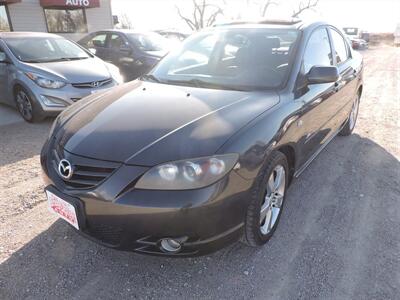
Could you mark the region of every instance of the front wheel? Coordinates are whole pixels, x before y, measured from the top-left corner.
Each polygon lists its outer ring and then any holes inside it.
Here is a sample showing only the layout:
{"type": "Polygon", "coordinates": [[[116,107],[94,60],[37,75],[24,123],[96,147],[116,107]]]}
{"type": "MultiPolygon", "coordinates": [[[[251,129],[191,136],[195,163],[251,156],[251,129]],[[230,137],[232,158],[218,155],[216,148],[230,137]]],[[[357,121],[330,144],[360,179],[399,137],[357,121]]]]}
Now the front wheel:
{"type": "Polygon", "coordinates": [[[353,131],[355,127],[358,115],[360,98],[360,94],[358,93],[355,100],[354,100],[352,108],[348,119],[345,125],[341,131],[340,130],[339,135],[343,136],[347,136],[351,134],[353,131]]]}
{"type": "Polygon", "coordinates": [[[280,218],[285,198],[288,181],[288,164],[285,155],[280,152],[273,152],[258,178],[252,192],[252,198],[247,211],[245,229],[244,242],[250,246],[259,246],[265,244],[271,237],[275,231],[280,218]]]}
{"type": "Polygon", "coordinates": [[[43,110],[41,109],[40,104],[33,100],[32,99],[27,91],[20,87],[18,87],[15,91],[15,101],[19,112],[25,121],[32,123],[42,121],[44,118],[43,110]]]}

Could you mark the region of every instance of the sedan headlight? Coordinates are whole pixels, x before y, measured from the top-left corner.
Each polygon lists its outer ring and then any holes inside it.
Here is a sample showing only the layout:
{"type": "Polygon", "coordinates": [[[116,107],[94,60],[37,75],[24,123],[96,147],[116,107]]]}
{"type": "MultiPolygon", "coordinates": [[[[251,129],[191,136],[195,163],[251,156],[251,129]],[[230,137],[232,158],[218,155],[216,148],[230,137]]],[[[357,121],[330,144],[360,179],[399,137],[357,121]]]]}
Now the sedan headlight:
{"type": "Polygon", "coordinates": [[[218,155],[209,157],[185,160],[167,163],[153,167],[142,176],[135,187],[139,189],[168,190],[184,190],[201,188],[212,184],[223,178],[234,167],[238,160],[238,154],[228,154],[226,155],[218,155]]]}
{"type": "Polygon", "coordinates": [[[29,72],[24,73],[33,81],[38,85],[41,87],[51,89],[58,89],[63,87],[67,84],[65,82],[53,80],[48,78],[46,78],[37,74],[29,72]]]}
{"type": "Polygon", "coordinates": [[[110,74],[114,81],[118,83],[118,84],[122,84],[124,81],[124,80],[120,72],[119,68],[112,64],[108,63],[106,63],[107,68],[110,74]]]}

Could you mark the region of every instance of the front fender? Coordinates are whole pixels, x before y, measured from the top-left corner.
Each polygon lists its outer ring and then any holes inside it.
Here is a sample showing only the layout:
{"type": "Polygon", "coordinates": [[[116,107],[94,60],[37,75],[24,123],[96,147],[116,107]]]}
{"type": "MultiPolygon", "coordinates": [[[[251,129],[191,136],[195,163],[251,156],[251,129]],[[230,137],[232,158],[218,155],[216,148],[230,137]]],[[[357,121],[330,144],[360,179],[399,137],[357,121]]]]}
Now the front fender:
{"type": "Polygon", "coordinates": [[[226,143],[219,149],[218,153],[240,153],[240,158],[239,160],[241,168],[236,172],[245,179],[253,179],[258,176],[260,170],[268,158],[272,151],[281,149],[283,147],[289,147],[293,149],[295,156],[297,152],[297,144],[295,131],[296,121],[299,117],[295,112],[299,111],[301,107],[301,103],[294,101],[288,101],[285,103],[281,103],[259,116],[238,132],[226,143]]]}

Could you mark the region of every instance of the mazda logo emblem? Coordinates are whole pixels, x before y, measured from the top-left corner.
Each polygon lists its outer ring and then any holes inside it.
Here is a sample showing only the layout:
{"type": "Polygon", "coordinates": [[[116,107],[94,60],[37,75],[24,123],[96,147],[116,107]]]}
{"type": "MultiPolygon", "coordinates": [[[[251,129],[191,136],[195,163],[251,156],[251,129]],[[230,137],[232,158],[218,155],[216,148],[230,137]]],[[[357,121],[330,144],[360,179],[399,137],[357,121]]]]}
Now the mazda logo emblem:
{"type": "Polygon", "coordinates": [[[68,160],[64,159],[63,159],[59,162],[58,167],[58,172],[59,174],[62,178],[67,180],[71,179],[72,175],[73,175],[73,171],[71,163],[68,160]]]}
{"type": "Polygon", "coordinates": [[[91,86],[92,84],[92,87],[98,87],[100,84],[100,82],[96,81],[97,82],[92,82],[91,86]]]}

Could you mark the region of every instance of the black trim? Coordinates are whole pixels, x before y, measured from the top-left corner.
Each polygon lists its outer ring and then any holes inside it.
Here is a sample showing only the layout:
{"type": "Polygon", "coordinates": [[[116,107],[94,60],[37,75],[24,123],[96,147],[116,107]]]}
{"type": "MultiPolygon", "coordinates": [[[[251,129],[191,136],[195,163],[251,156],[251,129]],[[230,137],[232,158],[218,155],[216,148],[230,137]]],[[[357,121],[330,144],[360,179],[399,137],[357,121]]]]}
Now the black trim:
{"type": "Polygon", "coordinates": [[[48,33],[61,34],[65,34],[84,33],[88,33],[88,26],[87,21],[86,12],[85,8],[73,8],[54,6],[56,7],[44,7],[43,10],[46,26],[46,29],[48,33]],[[66,32],[60,31],[62,32],[54,31],[49,31],[48,23],[46,14],[46,10],[60,10],[64,11],[77,10],[82,10],[83,14],[83,18],[85,27],[85,31],[72,31],[66,32]]]}

